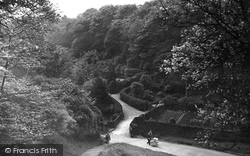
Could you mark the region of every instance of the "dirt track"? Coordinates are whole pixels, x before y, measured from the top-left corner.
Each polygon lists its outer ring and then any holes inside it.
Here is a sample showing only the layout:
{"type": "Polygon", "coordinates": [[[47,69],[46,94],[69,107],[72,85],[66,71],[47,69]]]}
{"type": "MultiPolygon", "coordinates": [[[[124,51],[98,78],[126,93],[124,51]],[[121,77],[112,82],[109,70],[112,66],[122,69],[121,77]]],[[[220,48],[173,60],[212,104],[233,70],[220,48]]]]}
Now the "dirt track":
{"type": "Polygon", "coordinates": [[[123,109],[124,115],[124,120],[120,123],[119,124],[115,130],[111,132],[111,142],[109,143],[114,143],[123,142],[140,147],[145,148],[147,148],[155,151],[159,151],[176,155],[181,156],[232,156],[232,154],[224,153],[216,151],[200,148],[191,146],[183,145],[160,141],[159,143],[159,147],[152,147],[147,144],[146,138],[130,138],[129,133],[129,126],[134,117],[139,116],[139,115],[144,113],[128,105],[124,102],[120,100],[120,96],[121,95],[117,94],[110,95],[121,103],[123,109]]]}

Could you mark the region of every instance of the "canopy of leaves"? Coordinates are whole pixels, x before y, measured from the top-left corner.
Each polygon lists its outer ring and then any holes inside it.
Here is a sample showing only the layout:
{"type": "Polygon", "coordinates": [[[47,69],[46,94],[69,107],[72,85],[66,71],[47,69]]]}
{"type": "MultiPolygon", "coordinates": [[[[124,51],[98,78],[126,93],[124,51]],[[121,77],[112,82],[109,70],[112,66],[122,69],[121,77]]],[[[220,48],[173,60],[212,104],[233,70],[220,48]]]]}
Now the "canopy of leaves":
{"type": "Polygon", "coordinates": [[[158,18],[160,3],[157,1],[152,1],[140,6],[132,5],[128,5],[114,6],[110,5],[102,7],[98,10],[90,9],[80,15],[75,19],[63,18],[58,26],[59,31],[53,35],[48,39],[53,42],[60,45],[71,48],[73,56],[77,58],[83,57],[85,52],[95,50],[102,55],[101,59],[109,59],[120,55],[125,56],[124,59],[140,56],[142,60],[144,60],[140,67],[143,68],[144,64],[149,61],[159,63],[160,59],[160,54],[164,54],[164,52],[169,51],[174,43],[178,41],[180,34],[180,30],[171,30],[165,25],[163,26],[158,18]],[[54,42],[58,40],[67,40],[67,43],[59,41],[54,42]],[[158,61],[153,61],[155,59],[158,61]]]}
{"type": "Polygon", "coordinates": [[[18,1],[12,0],[5,0],[0,2],[0,53],[1,73],[0,77],[3,78],[2,85],[5,84],[4,88],[4,92],[1,92],[0,105],[0,143],[41,143],[48,137],[50,141],[57,134],[69,135],[76,134],[80,139],[83,135],[98,132],[101,120],[101,113],[96,107],[92,105],[92,101],[88,96],[87,92],[84,91],[67,79],[50,79],[43,76],[39,76],[35,77],[33,83],[28,77],[17,78],[11,73],[16,66],[23,67],[28,71],[33,67],[44,66],[41,71],[47,75],[54,77],[58,76],[62,77],[66,72],[62,72],[63,69],[71,69],[69,68],[63,68],[71,62],[66,60],[67,54],[67,49],[53,46],[45,41],[45,37],[53,28],[53,23],[58,21],[59,17],[52,5],[48,0],[22,0],[18,1]]]}
{"type": "Polygon", "coordinates": [[[243,0],[236,1],[234,0],[228,0],[222,1],[218,0],[212,1],[184,0],[183,1],[171,2],[174,4],[167,7],[163,7],[163,21],[171,25],[174,25],[185,28],[182,34],[183,38],[182,43],[172,48],[172,58],[164,61],[163,69],[168,73],[178,71],[184,71],[183,76],[184,80],[188,78],[193,80],[192,86],[197,88],[202,87],[206,87],[210,90],[209,94],[219,94],[224,100],[216,106],[212,112],[218,115],[211,115],[211,111],[204,114],[206,122],[210,123],[214,127],[220,129],[228,129],[229,127],[232,129],[248,129],[250,124],[249,112],[250,110],[250,96],[249,92],[250,88],[249,78],[250,72],[250,27],[249,23],[250,12],[249,1],[243,0]]]}
{"type": "Polygon", "coordinates": [[[51,30],[52,23],[56,22],[59,16],[53,8],[52,4],[46,0],[39,0],[33,1],[29,0],[27,1],[22,0],[18,1],[10,0],[5,0],[0,2],[0,20],[1,18],[0,27],[0,59],[1,65],[5,64],[4,67],[5,71],[3,72],[5,73],[1,88],[2,91],[7,72],[10,74],[11,70],[8,70],[16,66],[20,66],[29,69],[33,67],[41,66],[39,60],[41,49],[45,50],[45,45],[44,38],[45,34],[51,30]]]}

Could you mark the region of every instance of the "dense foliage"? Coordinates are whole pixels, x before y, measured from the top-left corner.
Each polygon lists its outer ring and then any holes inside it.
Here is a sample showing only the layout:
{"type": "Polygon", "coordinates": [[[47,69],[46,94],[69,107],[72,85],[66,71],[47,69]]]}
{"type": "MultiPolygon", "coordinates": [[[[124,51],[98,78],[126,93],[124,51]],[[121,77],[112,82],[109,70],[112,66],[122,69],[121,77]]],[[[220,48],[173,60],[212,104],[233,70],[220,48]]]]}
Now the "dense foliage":
{"type": "Polygon", "coordinates": [[[250,42],[249,8],[250,3],[246,0],[216,0],[210,1],[188,0],[159,0],[151,1],[139,6],[133,5],[110,5],[104,6],[99,9],[88,9],[74,19],[65,17],[60,18],[49,1],[45,0],[25,1],[5,0],[0,2],[0,69],[2,81],[1,87],[0,120],[1,124],[0,133],[3,142],[13,141],[28,142],[36,142],[57,133],[61,134],[79,136],[83,139],[85,134],[97,133],[102,129],[104,124],[102,116],[106,114],[112,115],[114,111],[114,106],[108,90],[113,93],[121,92],[121,96],[125,101],[141,110],[149,110],[151,102],[162,100],[166,108],[191,111],[199,110],[199,121],[215,130],[238,131],[249,130],[250,68],[250,42]],[[205,104],[193,95],[194,93],[205,100],[205,104]],[[209,100],[210,96],[219,96],[218,100],[209,100]],[[119,82],[115,78],[122,78],[119,82]],[[36,108],[32,107],[36,102],[36,108]],[[43,130],[37,132],[37,128],[43,130]],[[38,135],[30,135],[36,132],[38,135]]]}
{"type": "MultiPolygon", "coordinates": [[[[1,82],[0,115],[1,113],[0,122],[1,127],[0,130],[1,143],[32,143],[41,142],[48,137],[50,137],[62,132],[60,128],[64,126],[69,116],[65,111],[65,107],[55,100],[53,98],[48,92],[43,92],[39,87],[31,85],[29,78],[23,76],[35,67],[40,66],[41,62],[39,61],[40,53],[44,51],[46,47],[46,43],[44,39],[45,34],[50,31],[54,22],[58,21],[59,16],[53,8],[51,3],[46,0],[33,1],[27,0],[13,1],[15,0],[5,0],[0,2],[0,72],[1,82]],[[22,75],[22,78],[18,77],[22,75]]],[[[67,131],[66,128],[62,130],[67,131]]]]}
{"type": "Polygon", "coordinates": [[[126,87],[128,88],[124,88],[120,93],[121,99],[122,100],[130,105],[135,108],[142,111],[146,111],[150,109],[150,103],[148,101],[137,98],[134,97],[129,94],[131,92],[131,88],[130,87],[126,87]]]}
{"type": "Polygon", "coordinates": [[[59,16],[53,8],[51,3],[47,0],[37,1],[22,1],[24,0],[18,1],[11,0],[1,2],[0,13],[1,22],[0,33],[0,41],[1,55],[0,59],[1,63],[1,72],[4,72],[4,75],[1,87],[1,91],[3,90],[5,78],[7,73],[12,73],[8,69],[16,66],[23,67],[29,69],[40,65],[39,59],[39,55],[41,51],[45,48],[44,36],[47,32],[51,31],[52,24],[57,21],[59,16]]]}
{"type": "Polygon", "coordinates": [[[92,83],[93,85],[90,89],[90,95],[94,100],[94,104],[100,109],[103,114],[107,114],[111,115],[114,114],[114,106],[112,98],[109,95],[107,85],[104,79],[97,77],[98,78],[94,78],[92,83]]]}
{"type": "Polygon", "coordinates": [[[5,0],[0,2],[0,17],[1,21],[0,32],[0,47],[1,51],[0,62],[1,79],[0,110],[0,131],[1,143],[50,143],[55,141],[58,135],[63,135],[69,137],[76,136],[77,139],[84,139],[85,135],[99,133],[102,129],[103,125],[103,121],[101,113],[92,103],[92,101],[87,92],[71,82],[72,74],[72,67],[75,61],[71,59],[69,54],[68,49],[48,43],[46,39],[46,35],[53,30],[53,24],[59,20],[59,16],[50,2],[46,0],[32,1],[19,1],[5,0]]]}
{"type": "Polygon", "coordinates": [[[231,0],[219,1],[221,0],[209,1],[187,0],[179,1],[162,1],[163,7],[162,19],[166,24],[178,26],[183,28],[182,38],[182,42],[172,48],[172,58],[164,60],[163,69],[166,73],[179,71],[182,72],[182,78],[191,80],[191,86],[197,88],[207,88],[209,95],[213,94],[220,95],[222,102],[216,103],[214,109],[210,110],[206,109],[200,111],[201,121],[216,129],[225,130],[244,130],[249,129],[250,121],[249,115],[250,107],[249,103],[250,97],[249,91],[250,87],[249,79],[250,71],[250,37],[250,31],[249,18],[250,12],[249,1],[245,0],[238,0],[240,1],[231,0]],[[164,5],[164,3],[170,2],[174,5],[164,5]]]}
{"type": "Polygon", "coordinates": [[[40,90],[40,87],[31,85],[27,86],[28,81],[24,79],[22,81],[18,81],[15,83],[11,82],[7,82],[6,84],[10,90],[8,90],[8,94],[2,94],[0,101],[1,102],[0,109],[1,112],[0,119],[1,126],[0,131],[1,143],[38,143],[42,141],[47,138],[53,139],[56,134],[63,133],[67,131],[67,123],[70,119],[70,117],[65,109],[65,106],[59,102],[53,99],[49,92],[44,92],[40,90]]]}
{"type": "Polygon", "coordinates": [[[128,68],[146,69],[146,71],[152,72],[156,72],[159,64],[164,57],[166,52],[170,52],[172,45],[180,41],[180,28],[171,29],[165,26],[161,25],[161,21],[157,17],[160,12],[160,3],[156,1],[152,1],[150,2],[146,2],[143,6],[127,5],[116,6],[110,5],[104,6],[98,10],[90,9],[80,15],[75,19],[70,19],[64,16],[56,27],[57,31],[48,37],[51,42],[65,47],[70,48],[73,57],[80,59],[87,53],[90,51],[97,51],[99,60],[101,61],[109,59],[119,58],[119,62],[115,61],[113,62],[115,66],[127,65],[128,68]],[[149,65],[153,63],[153,66],[149,65]]]}

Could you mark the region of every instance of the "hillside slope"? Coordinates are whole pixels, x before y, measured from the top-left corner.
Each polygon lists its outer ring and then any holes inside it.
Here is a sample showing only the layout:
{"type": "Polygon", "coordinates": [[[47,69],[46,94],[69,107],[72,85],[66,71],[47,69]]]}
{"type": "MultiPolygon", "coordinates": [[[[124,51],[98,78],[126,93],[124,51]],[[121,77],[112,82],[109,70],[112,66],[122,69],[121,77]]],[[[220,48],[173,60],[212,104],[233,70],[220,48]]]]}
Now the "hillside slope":
{"type": "Polygon", "coordinates": [[[87,151],[81,156],[119,156],[123,155],[130,156],[172,156],[171,154],[167,154],[162,152],[156,152],[149,149],[139,148],[141,147],[134,146],[124,143],[114,143],[116,144],[112,144],[100,146],[87,151]]]}

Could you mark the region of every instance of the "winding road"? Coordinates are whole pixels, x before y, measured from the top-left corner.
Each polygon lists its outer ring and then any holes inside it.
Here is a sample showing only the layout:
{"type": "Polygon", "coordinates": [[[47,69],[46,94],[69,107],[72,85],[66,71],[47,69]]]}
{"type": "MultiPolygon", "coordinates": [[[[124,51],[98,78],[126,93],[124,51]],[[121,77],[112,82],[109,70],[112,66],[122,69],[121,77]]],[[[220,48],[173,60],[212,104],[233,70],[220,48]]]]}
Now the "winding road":
{"type": "MultiPolygon", "coordinates": [[[[162,152],[179,156],[234,156],[231,154],[225,153],[207,149],[190,146],[172,143],[167,142],[159,140],[159,146],[157,147],[148,146],[146,138],[130,138],[129,132],[129,128],[130,124],[134,118],[146,112],[140,111],[130,106],[121,100],[119,94],[112,94],[111,96],[117,100],[122,106],[124,114],[124,120],[120,122],[116,128],[110,133],[111,139],[110,143],[120,143],[122,142],[136,146],[153,150],[154,151],[158,151],[162,152]]],[[[91,149],[87,150],[86,152],[81,155],[83,156],[98,156],[102,150],[103,151],[106,147],[107,146],[98,146],[98,147],[91,149]]]]}
{"type": "Polygon", "coordinates": [[[111,96],[117,100],[122,106],[124,114],[124,120],[120,122],[115,130],[114,130],[110,133],[111,137],[111,139],[110,143],[117,143],[122,142],[136,146],[144,148],[147,148],[155,151],[159,151],[180,156],[234,156],[231,154],[225,153],[207,149],[190,146],[172,143],[159,141],[159,146],[157,147],[148,146],[146,138],[130,138],[129,131],[129,127],[134,117],[136,117],[144,113],[144,112],[138,110],[130,106],[121,100],[119,94],[112,94],[111,96]]]}

